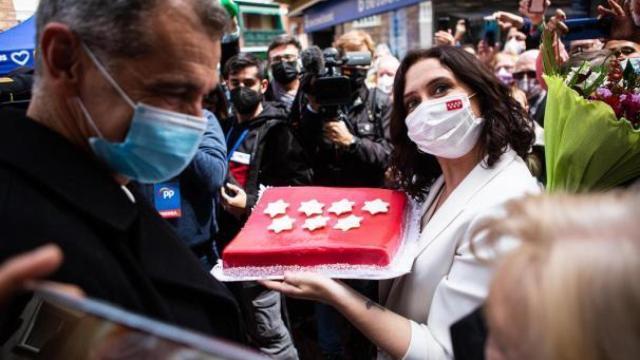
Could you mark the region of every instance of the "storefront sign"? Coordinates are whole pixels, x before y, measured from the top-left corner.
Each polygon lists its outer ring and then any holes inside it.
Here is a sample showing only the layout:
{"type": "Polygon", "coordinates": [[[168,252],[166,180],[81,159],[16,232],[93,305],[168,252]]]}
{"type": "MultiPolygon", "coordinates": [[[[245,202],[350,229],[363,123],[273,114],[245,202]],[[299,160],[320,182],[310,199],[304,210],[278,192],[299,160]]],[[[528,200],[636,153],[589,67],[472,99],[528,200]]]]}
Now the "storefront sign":
{"type": "Polygon", "coordinates": [[[399,58],[403,58],[407,51],[407,17],[405,9],[401,8],[393,12],[391,18],[391,26],[389,27],[390,33],[389,42],[390,48],[392,53],[397,55],[399,58]]]}
{"type": "Polygon", "coordinates": [[[321,30],[332,26],[338,24],[389,11],[419,3],[423,0],[330,0],[319,3],[305,11],[305,32],[312,32],[321,30]]]}

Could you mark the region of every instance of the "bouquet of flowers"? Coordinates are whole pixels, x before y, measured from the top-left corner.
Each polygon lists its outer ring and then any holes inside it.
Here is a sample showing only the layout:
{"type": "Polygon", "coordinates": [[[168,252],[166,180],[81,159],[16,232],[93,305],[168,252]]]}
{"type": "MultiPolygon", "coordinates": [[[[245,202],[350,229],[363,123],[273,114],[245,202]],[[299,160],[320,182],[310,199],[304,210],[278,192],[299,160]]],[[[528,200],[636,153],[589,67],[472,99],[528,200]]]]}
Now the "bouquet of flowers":
{"type": "Polygon", "coordinates": [[[545,116],[545,152],[547,172],[547,191],[580,192],[594,190],[606,190],[629,182],[640,177],[640,77],[630,62],[622,64],[611,56],[596,64],[586,62],[565,71],[561,71],[555,60],[553,49],[553,35],[545,31],[543,35],[543,55],[544,78],[548,88],[545,116]]]}

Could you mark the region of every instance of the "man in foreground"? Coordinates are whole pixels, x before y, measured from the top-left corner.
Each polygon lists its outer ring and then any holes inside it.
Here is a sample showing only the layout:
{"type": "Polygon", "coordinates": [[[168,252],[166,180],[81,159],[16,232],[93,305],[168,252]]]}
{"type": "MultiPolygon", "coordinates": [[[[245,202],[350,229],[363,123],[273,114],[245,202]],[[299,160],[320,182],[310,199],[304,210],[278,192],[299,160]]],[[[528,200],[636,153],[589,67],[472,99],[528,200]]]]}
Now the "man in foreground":
{"type": "MultiPolygon", "coordinates": [[[[64,254],[64,263],[49,279],[78,286],[89,296],[110,302],[131,311],[194,330],[236,341],[244,341],[237,304],[227,289],[204,270],[189,249],[149,205],[126,187],[130,179],[145,183],[161,182],[179,174],[191,160],[204,131],[205,121],[202,115],[202,99],[217,83],[216,67],[220,57],[220,41],[227,19],[225,11],[206,0],[143,0],[103,1],[41,0],[37,15],[38,60],[33,98],[27,113],[4,111],[0,114],[0,195],[2,202],[0,261],[50,242],[58,245],[64,254]]],[[[11,332],[10,320],[0,324],[3,335],[11,332]]]]}

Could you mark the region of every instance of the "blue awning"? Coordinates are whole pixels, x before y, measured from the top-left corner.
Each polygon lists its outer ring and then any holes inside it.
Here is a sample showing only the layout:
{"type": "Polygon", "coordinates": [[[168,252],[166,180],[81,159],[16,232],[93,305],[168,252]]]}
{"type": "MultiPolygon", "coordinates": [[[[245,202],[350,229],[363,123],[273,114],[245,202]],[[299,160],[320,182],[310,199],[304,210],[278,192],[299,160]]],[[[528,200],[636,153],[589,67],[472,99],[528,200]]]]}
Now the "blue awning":
{"type": "Polygon", "coordinates": [[[304,11],[304,29],[306,33],[322,30],[338,24],[390,11],[420,3],[422,0],[327,0],[318,3],[304,11]]]}
{"type": "Polygon", "coordinates": [[[26,20],[12,28],[0,33],[0,74],[6,74],[20,66],[34,67],[34,60],[36,40],[36,32],[35,15],[26,20]]]}

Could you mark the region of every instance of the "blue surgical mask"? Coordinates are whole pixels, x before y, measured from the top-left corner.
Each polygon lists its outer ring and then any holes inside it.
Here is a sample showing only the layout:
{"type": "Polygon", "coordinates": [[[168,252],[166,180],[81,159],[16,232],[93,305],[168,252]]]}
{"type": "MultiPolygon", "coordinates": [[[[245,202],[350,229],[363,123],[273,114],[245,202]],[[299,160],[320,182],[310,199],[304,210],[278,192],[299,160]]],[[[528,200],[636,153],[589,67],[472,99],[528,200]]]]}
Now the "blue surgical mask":
{"type": "Polygon", "coordinates": [[[90,145],[96,156],[102,160],[115,172],[141,183],[156,183],[168,180],[180,174],[193,158],[200,143],[206,127],[206,120],[202,117],[193,116],[166,110],[140,103],[135,104],[119,86],[87,46],[83,47],[98,69],[123,98],[134,110],[130,128],[123,142],[117,143],[110,142],[104,138],[80,98],[75,98],[87,120],[99,137],[88,138],[90,145]]]}
{"type": "Polygon", "coordinates": [[[623,60],[619,63],[623,71],[626,70],[627,64],[630,63],[633,69],[636,74],[640,73],[640,58],[628,58],[623,60]]]}

